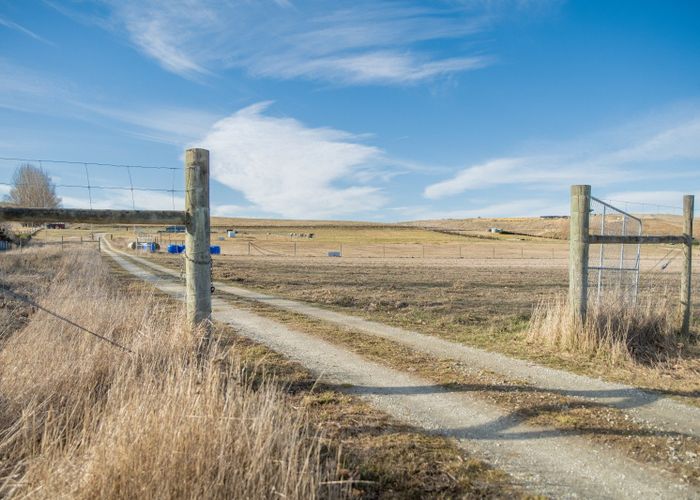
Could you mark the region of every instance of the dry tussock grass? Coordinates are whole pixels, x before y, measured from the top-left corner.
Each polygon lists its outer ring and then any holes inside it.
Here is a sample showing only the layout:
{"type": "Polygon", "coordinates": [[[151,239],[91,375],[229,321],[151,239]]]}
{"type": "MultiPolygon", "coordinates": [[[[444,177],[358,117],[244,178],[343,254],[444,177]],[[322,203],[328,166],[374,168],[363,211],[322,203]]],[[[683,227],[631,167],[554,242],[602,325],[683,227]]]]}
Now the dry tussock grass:
{"type": "Polygon", "coordinates": [[[619,294],[611,293],[604,296],[599,300],[590,299],[587,317],[582,322],[573,312],[564,296],[542,302],[535,307],[528,328],[527,337],[529,341],[557,349],[603,358],[615,364],[624,363],[654,364],[667,361],[678,353],[678,330],[676,324],[676,305],[665,292],[646,295],[633,304],[621,299],[619,294]]]}
{"type": "Polygon", "coordinates": [[[16,261],[2,266],[4,272],[23,273],[22,262],[49,260],[56,273],[46,293],[38,299],[41,305],[129,347],[135,354],[127,354],[38,310],[23,329],[7,337],[0,350],[0,497],[141,498],[248,498],[344,496],[346,489],[334,483],[333,460],[324,459],[320,441],[302,412],[293,408],[273,379],[248,376],[232,351],[220,348],[200,365],[195,358],[197,340],[185,330],[183,315],[144,290],[128,293],[118,288],[95,252],[84,251],[60,256],[35,250],[22,256],[3,256],[16,261]]]}

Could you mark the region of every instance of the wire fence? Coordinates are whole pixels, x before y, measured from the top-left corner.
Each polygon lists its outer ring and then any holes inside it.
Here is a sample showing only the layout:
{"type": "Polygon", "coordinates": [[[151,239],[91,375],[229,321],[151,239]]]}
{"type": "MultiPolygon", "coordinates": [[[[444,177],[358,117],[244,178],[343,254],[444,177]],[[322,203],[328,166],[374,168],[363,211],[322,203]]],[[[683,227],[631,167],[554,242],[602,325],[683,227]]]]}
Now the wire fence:
{"type": "Polygon", "coordinates": [[[0,187],[6,195],[12,188],[25,187],[31,184],[12,181],[12,177],[17,168],[23,165],[30,165],[40,168],[51,178],[59,196],[63,198],[64,205],[79,208],[163,208],[169,205],[175,210],[184,203],[183,198],[185,191],[183,184],[182,167],[139,165],[34,158],[7,157],[0,157],[0,187]]]}
{"type": "MultiPolygon", "coordinates": [[[[643,202],[617,199],[601,198],[600,201],[610,204],[626,212],[638,215],[642,214],[659,215],[674,215],[683,216],[683,207],[679,205],[673,205],[650,202],[643,202]]],[[[700,213],[700,207],[694,209],[694,213],[700,213]]]]}

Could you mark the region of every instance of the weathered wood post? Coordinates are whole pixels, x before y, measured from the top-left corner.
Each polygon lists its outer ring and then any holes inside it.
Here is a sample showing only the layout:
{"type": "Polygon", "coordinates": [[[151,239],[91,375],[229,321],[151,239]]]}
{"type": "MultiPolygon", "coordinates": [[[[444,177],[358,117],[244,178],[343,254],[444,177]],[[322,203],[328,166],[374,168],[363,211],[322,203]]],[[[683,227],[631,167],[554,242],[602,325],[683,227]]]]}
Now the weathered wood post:
{"type": "Polygon", "coordinates": [[[692,299],[691,298],[691,286],[693,238],[694,195],[685,195],[683,199],[683,235],[686,239],[683,249],[683,267],[681,273],[681,292],[680,303],[681,331],[681,335],[688,335],[690,330],[691,310],[692,299]]]}
{"type": "Polygon", "coordinates": [[[580,321],[585,321],[587,310],[588,288],[589,229],[591,185],[573,185],[571,190],[570,233],[569,268],[569,307],[580,321]]]}
{"type": "Polygon", "coordinates": [[[186,293],[186,310],[189,327],[193,330],[199,327],[204,329],[201,347],[206,349],[210,340],[211,332],[211,325],[210,240],[209,175],[209,150],[194,148],[186,150],[185,157],[185,203],[186,221],[185,255],[186,293]]]}

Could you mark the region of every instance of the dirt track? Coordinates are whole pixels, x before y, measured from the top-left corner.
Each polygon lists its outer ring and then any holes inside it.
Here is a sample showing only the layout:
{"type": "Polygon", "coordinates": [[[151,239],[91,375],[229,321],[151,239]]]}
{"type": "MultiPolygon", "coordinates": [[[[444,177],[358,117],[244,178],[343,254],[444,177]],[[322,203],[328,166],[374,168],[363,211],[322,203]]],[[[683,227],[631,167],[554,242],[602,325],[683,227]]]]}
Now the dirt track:
{"type": "MultiPolygon", "coordinates": [[[[549,495],[569,497],[575,496],[628,498],[651,497],[661,498],[700,497],[700,493],[665,474],[652,469],[643,468],[607,449],[597,447],[582,438],[565,435],[556,430],[523,425],[499,408],[465,394],[453,392],[416,377],[373,363],[342,348],[241,309],[235,308],[220,299],[214,298],[214,319],[229,323],[242,333],[302,363],[331,382],[352,385],[343,389],[368,399],[379,408],[411,424],[457,438],[462,446],[482,455],[492,463],[510,473],[532,489],[549,495]]],[[[163,291],[181,298],[183,289],[176,280],[160,278],[138,266],[128,259],[109,250],[110,256],[129,272],[152,283],[163,291]]],[[[258,300],[265,300],[279,306],[307,307],[304,313],[329,312],[318,308],[266,296],[259,296],[258,300]]],[[[629,402],[629,394],[621,393],[619,388],[610,394],[591,393],[591,397],[609,397],[606,403],[629,402]]],[[[539,374],[540,368],[517,361],[514,369],[528,369],[539,374]]],[[[480,352],[468,349],[462,354],[472,356],[475,362],[484,356],[480,352]]],[[[588,390],[577,378],[568,382],[578,385],[564,390],[588,390]]],[[[417,348],[427,340],[420,337],[412,338],[412,347],[417,348]]],[[[661,415],[669,416],[658,401],[643,408],[661,408],[661,415]]],[[[360,320],[359,326],[376,328],[377,324],[360,320]]],[[[507,366],[511,360],[501,356],[496,364],[507,366]]],[[[454,344],[439,349],[441,355],[448,354],[454,344]]],[[[347,322],[349,317],[332,313],[338,321],[347,322]]],[[[385,327],[384,336],[397,340],[391,334],[393,329],[385,327]]],[[[333,321],[333,316],[327,316],[324,320],[333,321]]],[[[153,265],[145,260],[142,264],[153,265]]]]}
{"type": "MultiPolygon", "coordinates": [[[[651,424],[660,430],[684,433],[700,438],[700,408],[693,407],[628,386],[604,381],[542,366],[416,332],[317,307],[303,302],[285,299],[228,285],[220,282],[214,282],[217,290],[332,323],[336,325],[394,341],[434,356],[466,362],[473,370],[488,370],[508,377],[525,381],[534,388],[556,392],[563,395],[586,399],[624,410],[633,417],[651,424]]],[[[128,257],[159,272],[176,277],[178,273],[145,259],[134,256],[128,257]]]]}

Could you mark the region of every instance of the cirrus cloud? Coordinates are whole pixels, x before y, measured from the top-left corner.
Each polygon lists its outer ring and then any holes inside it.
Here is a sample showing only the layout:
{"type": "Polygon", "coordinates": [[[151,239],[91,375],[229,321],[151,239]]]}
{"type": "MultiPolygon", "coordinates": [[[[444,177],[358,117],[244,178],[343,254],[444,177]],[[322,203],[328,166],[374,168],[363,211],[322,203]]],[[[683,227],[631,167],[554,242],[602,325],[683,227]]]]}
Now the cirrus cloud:
{"type": "MultiPolygon", "coordinates": [[[[60,12],[115,32],[124,37],[140,52],[156,61],[166,70],[193,80],[200,80],[219,71],[233,68],[242,69],[251,75],[283,79],[302,79],[323,81],[346,85],[360,84],[407,85],[445,75],[477,69],[492,64],[495,58],[482,50],[465,49],[465,42],[487,29],[496,15],[496,4],[488,3],[436,2],[428,5],[413,1],[361,0],[351,3],[335,0],[274,1],[158,0],[92,0],[102,13],[89,18],[63,6],[49,3],[60,12]]],[[[513,5],[521,9],[519,2],[498,2],[513,5]]]]}
{"type": "MultiPolygon", "coordinates": [[[[495,158],[457,171],[452,177],[429,185],[424,190],[424,197],[431,199],[442,199],[462,193],[497,186],[513,186],[543,189],[562,188],[569,184],[595,184],[599,186],[607,186],[644,180],[659,180],[697,176],[696,169],[688,167],[687,162],[700,160],[700,115],[696,115],[625,137],[616,139],[617,144],[603,148],[594,144],[577,143],[555,147],[552,152],[495,158]]],[[[608,143],[597,137],[596,142],[608,143]]]]}

